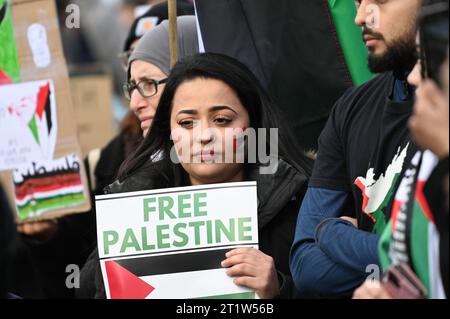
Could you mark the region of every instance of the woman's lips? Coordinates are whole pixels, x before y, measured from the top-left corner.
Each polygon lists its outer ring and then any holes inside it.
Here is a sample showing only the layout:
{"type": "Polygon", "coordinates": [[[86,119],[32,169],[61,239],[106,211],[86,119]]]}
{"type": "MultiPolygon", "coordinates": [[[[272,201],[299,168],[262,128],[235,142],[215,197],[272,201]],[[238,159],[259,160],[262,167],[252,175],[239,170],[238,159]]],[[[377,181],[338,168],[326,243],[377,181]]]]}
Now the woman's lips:
{"type": "Polygon", "coordinates": [[[194,155],[195,158],[203,162],[210,162],[215,160],[218,158],[219,154],[212,150],[206,150],[199,152],[194,155]]]}

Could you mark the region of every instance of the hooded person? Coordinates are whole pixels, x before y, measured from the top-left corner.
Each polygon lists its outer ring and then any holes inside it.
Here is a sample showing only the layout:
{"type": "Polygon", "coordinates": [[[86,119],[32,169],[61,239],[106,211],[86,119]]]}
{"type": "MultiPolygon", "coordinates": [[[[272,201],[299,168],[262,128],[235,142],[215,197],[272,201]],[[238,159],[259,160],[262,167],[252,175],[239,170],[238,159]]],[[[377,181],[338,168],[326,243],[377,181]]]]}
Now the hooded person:
{"type": "MultiPolygon", "coordinates": [[[[170,65],[169,25],[167,20],[149,31],[142,37],[130,58],[128,72],[128,80],[124,87],[124,94],[130,101],[130,108],[140,121],[142,129],[145,135],[150,128],[159,103],[160,97],[164,88],[164,83],[171,71],[170,65]]],[[[96,248],[89,257],[82,270],[80,279],[81,283],[76,295],[79,298],[95,298],[104,297],[104,288],[98,285],[99,281],[95,279],[102,274],[98,272],[98,252],[96,248]]],[[[178,28],[178,49],[180,59],[198,53],[198,40],[196,26],[196,20],[194,16],[183,16],[177,18],[178,28]]]]}
{"type": "MultiPolygon", "coordinates": [[[[134,22],[131,27],[124,46],[124,54],[122,55],[125,59],[126,66],[128,67],[128,61],[130,56],[132,52],[135,48],[138,40],[144,36],[146,32],[152,29],[163,22],[164,20],[168,20],[168,2],[164,2],[153,6],[145,13],[141,16],[137,18],[134,22]]],[[[177,0],[177,16],[181,16],[194,15],[195,13],[194,6],[183,1],[177,0]]]]}

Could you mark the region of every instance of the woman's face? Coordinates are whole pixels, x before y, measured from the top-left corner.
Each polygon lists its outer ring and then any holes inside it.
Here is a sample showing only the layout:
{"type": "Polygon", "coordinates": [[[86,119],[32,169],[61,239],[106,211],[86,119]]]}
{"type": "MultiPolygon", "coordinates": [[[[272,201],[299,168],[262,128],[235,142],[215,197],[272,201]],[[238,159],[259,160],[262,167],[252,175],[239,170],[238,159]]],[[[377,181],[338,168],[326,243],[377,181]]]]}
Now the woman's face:
{"type": "MultiPolygon", "coordinates": [[[[130,108],[139,119],[141,124],[141,128],[145,137],[152,125],[152,124],[160,98],[165,86],[164,84],[159,84],[157,90],[157,94],[149,98],[145,98],[136,90],[133,91],[130,102],[130,108]]],[[[138,60],[131,63],[131,73],[130,82],[136,84],[147,79],[162,80],[167,77],[158,67],[153,64],[138,60]]]]}
{"type": "Polygon", "coordinates": [[[199,78],[182,83],[178,88],[174,97],[170,121],[172,136],[177,154],[181,164],[190,177],[192,185],[243,181],[243,164],[226,160],[230,158],[229,154],[224,154],[231,149],[227,146],[231,144],[232,159],[234,159],[236,150],[236,143],[230,131],[248,128],[250,122],[248,113],[231,87],[219,80],[199,78]]]}

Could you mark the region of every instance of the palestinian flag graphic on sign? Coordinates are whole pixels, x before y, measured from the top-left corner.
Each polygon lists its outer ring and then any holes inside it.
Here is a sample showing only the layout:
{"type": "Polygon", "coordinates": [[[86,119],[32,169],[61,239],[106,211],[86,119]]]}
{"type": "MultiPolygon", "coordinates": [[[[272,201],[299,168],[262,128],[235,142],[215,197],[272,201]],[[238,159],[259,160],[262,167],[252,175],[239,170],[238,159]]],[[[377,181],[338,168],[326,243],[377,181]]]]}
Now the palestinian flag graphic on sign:
{"type": "Polygon", "coordinates": [[[98,252],[107,299],[255,299],[256,295],[253,290],[236,285],[233,278],[227,275],[227,269],[220,264],[227,259],[226,253],[238,248],[259,249],[257,183],[249,182],[217,184],[148,190],[144,191],[96,196],[96,212],[98,252]]]}
{"type": "Polygon", "coordinates": [[[50,136],[53,126],[52,115],[52,111],[50,99],[50,83],[47,84],[39,88],[36,101],[37,101],[35,113],[28,124],[29,129],[30,129],[35,140],[38,145],[41,145],[41,135],[50,136]],[[39,128],[38,123],[42,123],[43,130],[40,132],[39,128]],[[43,119],[45,115],[45,120],[43,119]]]}
{"type": "Polygon", "coordinates": [[[7,150],[2,154],[9,154],[0,165],[2,169],[14,169],[19,166],[29,163],[33,160],[41,161],[52,160],[55,151],[58,133],[58,121],[55,89],[52,80],[41,80],[43,81],[27,82],[0,86],[0,95],[2,98],[0,101],[0,129],[4,137],[0,142],[0,149],[7,150]]]}
{"type": "Polygon", "coordinates": [[[48,161],[35,161],[30,164],[21,166],[13,172],[15,199],[19,218],[24,219],[38,217],[55,210],[77,206],[83,204],[86,199],[83,182],[81,175],[81,162],[79,158],[76,154],[71,154],[62,158],[48,161]]]}
{"type": "Polygon", "coordinates": [[[0,85],[3,84],[11,84],[12,82],[12,81],[7,74],[3,72],[4,71],[0,69],[0,85]]]}
{"type": "Polygon", "coordinates": [[[213,249],[197,251],[179,252],[162,255],[153,255],[116,259],[101,260],[102,271],[104,275],[108,298],[113,299],[255,299],[255,293],[250,290],[236,286],[231,278],[224,276],[226,270],[221,267],[221,263],[225,258],[225,254],[233,248],[228,249],[213,249]]]}

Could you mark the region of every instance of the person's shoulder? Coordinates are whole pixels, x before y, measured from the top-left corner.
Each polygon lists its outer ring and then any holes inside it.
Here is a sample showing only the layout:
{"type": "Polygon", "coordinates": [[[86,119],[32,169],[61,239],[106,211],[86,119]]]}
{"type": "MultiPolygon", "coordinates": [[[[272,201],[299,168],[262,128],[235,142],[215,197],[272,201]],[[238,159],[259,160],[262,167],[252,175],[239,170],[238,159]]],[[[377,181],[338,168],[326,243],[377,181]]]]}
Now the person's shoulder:
{"type": "Polygon", "coordinates": [[[392,81],[393,77],[392,72],[388,72],[379,74],[369,81],[359,86],[349,88],[336,103],[333,111],[341,115],[350,113],[355,110],[359,112],[363,111],[367,108],[374,109],[374,106],[377,102],[385,99],[389,85],[392,81]]]}
{"type": "Polygon", "coordinates": [[[166,164],[164,158],[159,160],[155,161],[150,160],[141,167],[135,172],[131,175],[122,181],[117,180],[105,188],[105,194],[111,194],[133,192],[161,188],[169,183],[169,177],[165,175],[167,165],[166,164]]]}
{"type": "Polygon", "coordinates": [[[105,160],[109,160],[113,157],[117,157],[119,154],[123,156],[122,154],[124,149],[124,137],[122,134],[118,134],[120,135],[115,136],[106,146],[102,148],[101,153],[101,158],[105,160]],[[113,155],[115,156],[110,156],[113,155]]]}

